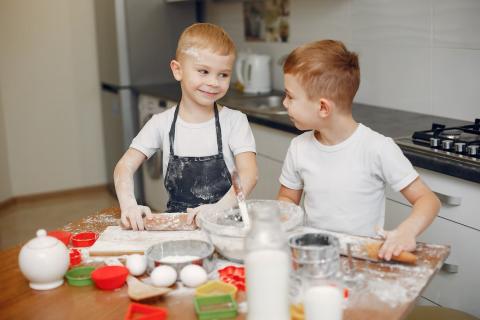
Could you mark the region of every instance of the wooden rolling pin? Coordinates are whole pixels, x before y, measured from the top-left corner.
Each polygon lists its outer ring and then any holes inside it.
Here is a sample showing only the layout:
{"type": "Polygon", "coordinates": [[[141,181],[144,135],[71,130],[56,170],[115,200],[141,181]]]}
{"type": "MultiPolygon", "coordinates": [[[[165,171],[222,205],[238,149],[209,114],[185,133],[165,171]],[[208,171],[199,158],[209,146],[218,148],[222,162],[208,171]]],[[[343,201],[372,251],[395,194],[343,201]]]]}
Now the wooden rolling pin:
{"type": "MultiPolygon", "coordinates": [[[[187,224],[188,213],[153,213],[153,219],[143,219],[146,230],[151,231],[191,231],[197,229],[196,223],[187,224]]],[[[122,222],[120,224],[123,229],[131,229],[130,227],[126,227],[122,222]]]]}
{"type": "MultiPolygon", "coordinates": [[[[414,254],[410,252],[406,251],[402,251],[399,255],[392,255],[392,256],[391,260],[408,264],[412,264],[412,265],[416,264],[417,260],[417,256],[414,254]]],[[[378,255],[380,249],[383,244],[383,242],[369,242],[365,247],[365,249],[369,257],[373,259],[380,259],[378,255]]]]}

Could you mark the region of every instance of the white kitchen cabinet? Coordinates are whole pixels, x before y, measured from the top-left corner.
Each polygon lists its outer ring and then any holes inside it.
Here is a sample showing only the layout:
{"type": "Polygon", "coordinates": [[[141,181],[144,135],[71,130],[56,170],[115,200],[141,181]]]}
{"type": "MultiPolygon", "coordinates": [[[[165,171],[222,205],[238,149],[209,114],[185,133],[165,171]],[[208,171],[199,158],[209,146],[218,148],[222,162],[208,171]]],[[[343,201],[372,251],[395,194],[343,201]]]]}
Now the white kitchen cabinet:
{"type": "Polygon", "coordinates": [[[296,135],[291,133],[261,125],[253,123],[250,123],[251,128],[255,138],[256,146],[258,155],[262,155],[274,160],[280,161],[283,163],[289,146],[291,141],[296,135]]]}
{"type": "Polygon", "coordinates": [[[279,161],[270,159],[266,157],[261,155],[257,155],[258,177],[257,185],[255,187],[253,191],[249,196],[250,199],[276,199],[279,190],[280,184],[278,178],[281,173],[283,163],[279,161]]]}
{"type": "Polygon", "coordinates": [[[256,142],[258,172],[259,174],[257,184],[253,191],[248,197],[252,199],[276,199],[280,185],[278,179],[281,173],[283,162],[291,140],[295,135],[287,132],[252,123],[250,123],[256,142]]]}
{"type": "MultiPolygon", "coordinates": [[[[443,203],[439,215],[432,224],[417,240],[423,242],[449,245],[451,249],[450,255],[442,268],[422,294],[427,300],[422,300],[421,305],[429,300],[436,304],[461,310],[480,317],[480,306],[478,302],[480,295],[480,278],[478,274],[480,267],[480,259],[478,255],[478,246],[480,242],[480,231],[472,226],[456,222],[452,219],[468,222],[477,221],[469,216],[478,216],[478,211],[474,205],[474,201],[478,201],[480,194],[478,185],[444,175],[427,170],[416,168],[432,190],[461,197],[460,206],[453,206],[443,203]],[[449,272],[443,270],[449,269],[449,272]]],[[[394,228],[406,218],[411,213],[411,207],[403,197],[388,191],[387,195],[385,225],[386,230],[394,228]]]]}
{"type": "MultiPolygon", "coordinates": [[[[471,227],[480,230],[480,210],[478,207],[478,202],[480,198],[480,184],[468,181],[432,171],[416,167],[416,169],[420,175],[421,179],[429,186],[431,190],[435,192],[442,202],[442,207],[439,216],[471,227]]],[[[399,193],[395,193],[391,189],[387,189],[387,198],[391,199],[404,204],[409,204],[407,200],[399,193]]]]}

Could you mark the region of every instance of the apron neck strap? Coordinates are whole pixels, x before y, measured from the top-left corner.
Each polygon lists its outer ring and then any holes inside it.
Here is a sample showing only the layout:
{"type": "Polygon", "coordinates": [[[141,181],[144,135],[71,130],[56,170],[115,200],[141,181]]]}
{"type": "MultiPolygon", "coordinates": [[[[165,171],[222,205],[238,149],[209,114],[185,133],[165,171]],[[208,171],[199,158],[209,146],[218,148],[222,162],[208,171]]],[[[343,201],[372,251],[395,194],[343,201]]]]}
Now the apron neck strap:
{"type": "MultiPolygon", "coordinates": [[[[218,108],[216,102],[214,102],[214,111],[215,119],[216,133],[217,143],[218,153],[223,155],[222,136],[221,132],[221,128],[219,119],[219,115],[218,108]]],[[[174,116],[169,133],[170,151],[170,155],[174,155],[174,150],[173,145],[174,147],[175,131],[175,127],[178,116],[181,100],[180,100],[178,104],[174,113],[174,116]]]]}
{"type": "Polygon", "coordinates": [[[217,143],[218,153],[223,155],[222,136],[220,123],[219,119],[219,115],[218,108],[216,102],[214,102],[214,111],[215,117],[216,133],[217,143]]]}

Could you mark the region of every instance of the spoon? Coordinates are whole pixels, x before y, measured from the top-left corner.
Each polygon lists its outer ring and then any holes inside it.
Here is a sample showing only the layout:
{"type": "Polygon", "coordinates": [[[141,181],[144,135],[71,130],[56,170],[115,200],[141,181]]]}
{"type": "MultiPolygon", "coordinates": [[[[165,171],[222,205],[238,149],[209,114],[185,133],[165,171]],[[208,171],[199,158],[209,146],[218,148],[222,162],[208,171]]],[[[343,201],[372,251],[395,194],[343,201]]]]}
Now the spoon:
{"type": "Polygon", "coordinates": [[[240,212],[240,215],[236,214],[234,217],[235,222],[236,221],[243,221],[244,223],[245,228],[249,228],[250,226],[250,220],[248,214],[247,208],[244,195],[243,190],[238,172],[235,169],[232,174],[232,182],[235,194],[236,194],[240,212]]]}

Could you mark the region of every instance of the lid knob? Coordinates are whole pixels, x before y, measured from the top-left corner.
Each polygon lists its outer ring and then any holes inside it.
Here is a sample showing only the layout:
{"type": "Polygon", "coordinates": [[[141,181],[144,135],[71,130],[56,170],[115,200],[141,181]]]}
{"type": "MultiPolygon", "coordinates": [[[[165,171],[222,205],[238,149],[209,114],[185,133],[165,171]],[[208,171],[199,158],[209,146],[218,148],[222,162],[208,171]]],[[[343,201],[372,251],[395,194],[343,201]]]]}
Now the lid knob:
{"type": "Polygon", "coordinates": [[[47,235],[47,233],[45,229],[40,229],[36,232],[36,236],[39,237],[43,237],[47,235]]]}

